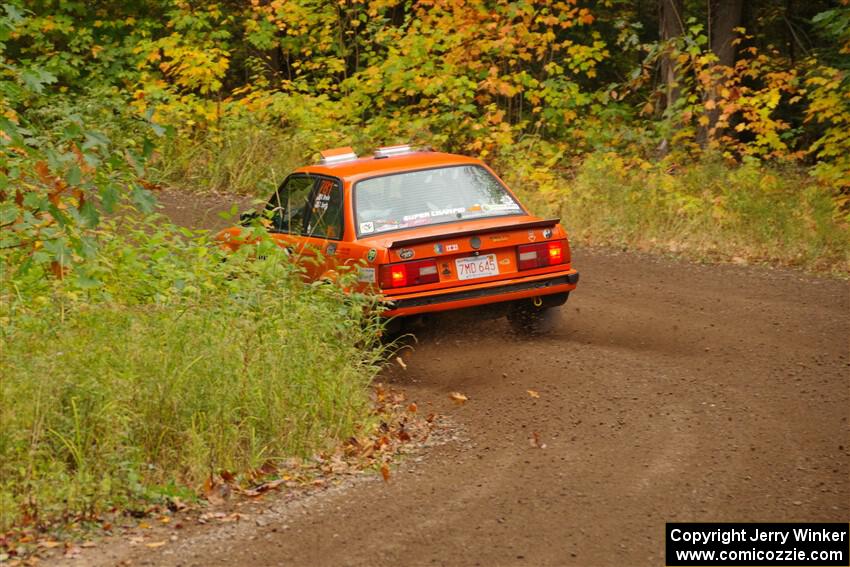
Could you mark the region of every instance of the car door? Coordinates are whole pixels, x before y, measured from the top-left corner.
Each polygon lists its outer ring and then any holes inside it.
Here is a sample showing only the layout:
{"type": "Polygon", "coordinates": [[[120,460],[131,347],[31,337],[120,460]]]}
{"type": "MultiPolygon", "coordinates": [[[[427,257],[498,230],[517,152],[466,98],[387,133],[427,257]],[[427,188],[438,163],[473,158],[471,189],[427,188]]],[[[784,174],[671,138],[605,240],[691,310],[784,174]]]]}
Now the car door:
{"type": "Polygon", "coordinates": [[[291,251],[296,261],[302,264],[309,279],[319,278],[334,265],[339,251],[338,244],[344,232],[342,183],[337,179],[300,173],[290,175],[270,199],[266,209],[271,222],[269,230],[278,243],[291,251]]]}
{"type": "Polygon", "coordinates": [[[303,250],[307,268],[313,278],[321,277],[335,268],[348,249],[340,246],[344,232],[344,210],[342,185],[339,179],[321,176],[317,179],[308,203],[307,216],[304,233],[305,246],[303,250]]]}
{"type": "Polygon", "coordinates": [[[308,206],[312,195],[316,180],[314,176],[303,174],[294,174],[287,177],[270,199],[266,207],[266,215],[270,222],[268,229],[273,239],[281,246],[289,250],[298,261],[304,255],[305,242],[304,235],[309,211],[308,206]]]}

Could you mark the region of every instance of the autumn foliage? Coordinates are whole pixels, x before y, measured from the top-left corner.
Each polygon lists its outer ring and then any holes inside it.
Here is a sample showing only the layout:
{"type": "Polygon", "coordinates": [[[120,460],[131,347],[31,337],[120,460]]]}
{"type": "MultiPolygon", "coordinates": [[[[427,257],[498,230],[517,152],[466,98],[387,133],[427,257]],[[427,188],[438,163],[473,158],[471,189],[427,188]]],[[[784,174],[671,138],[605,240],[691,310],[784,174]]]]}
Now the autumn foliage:
{"type": "MultiPolygon", "coordinates": [[[[617,152],[633,166],[665,160],[665,167],[685,167],[707,155],[719,156],[731,166],[751,158],[766,164],[806,168],[810,181],[834,198],[840,219],[850,188],[850,80],[848,76],[848,4],[753,2],[741,26],[730,30],[732,61],[720,61],[711,26],[717,15],[706,17],[699,3],[663,0],[679,6],[676,36],[659,35],[655,3],[507,0],[254,0],[242,2],[155,0],[98,3],[94,10],[79,2],[8,0],[0,13],[0,55],[6,62],[0,74],[0,127],[6,165],[0,168],[5,223],[29,210],[43,214],[42,197],[57,196],[57,183],[66,185],[63,204],[90,220],[112,194],[80,202],[78,196],[104,191],[103,173],[132,190],[138,204],[148,200],[145,190],[157,183],[255,192],[260,168],[278,180],[290,166],[313,158],[322,147],[351,143],[366,148],[403,141],[482,156],[526,180],[532,192],[551,197],[590,152],[617,152]],[[87,156],[88,169],[72,163],[93,150],[109,153],[109,171],[87,156]],[[13,198],[22,183],[32,192],[33,182],[40,187],[24,206],[13,198]],[[47,164],[52,182],[30,173],[47,164]],[[670,66],[669,78],[658,73],[662,65],[670,66]]],[[[723,10],[727,3],[714,1],[708,7],[723,10]]]]}
{"type": "Polygon", "coordinates": [[[539,212],[560,214],[574,241],[686,253],[703,259],[786,264],[847,274],[850,262],[850,0],[683,1],[679,0],[173,0],[0,0],[0,348],[4,353],[0,434],[0,527],[40,510],[54,515],[158,499],[211,479],[210,470],[262,467],[265,461],[327,448],[370,424],[367,385],[376,373],[382,351],[373,341],[380,323],[370,316],[375,298],[344,296],[339,287],[304,287],[295,268],[270,252],[225,262],[203,236],[148,216],[162,187],[261,194],[326,147],[352,145],[360,151],[405,142],[484,157],[539,212]],[[719,50],[717,9],[735,5],[740,25],[728,25],[719,50]],[[676,8],[673,34],[658,22],[660,5],[676,8]]]}

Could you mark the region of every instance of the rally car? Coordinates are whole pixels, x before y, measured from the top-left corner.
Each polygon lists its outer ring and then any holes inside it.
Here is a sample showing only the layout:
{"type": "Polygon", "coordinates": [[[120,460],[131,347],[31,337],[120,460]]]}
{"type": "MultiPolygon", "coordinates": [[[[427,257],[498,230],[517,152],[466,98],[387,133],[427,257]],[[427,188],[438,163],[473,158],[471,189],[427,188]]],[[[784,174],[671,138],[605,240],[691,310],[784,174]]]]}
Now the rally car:
{"type": "MultiPolygon", "coordinates": [[[[532,325],[545,310],[564,304],[580,277],[572,265],[567,235],[557,219],[543,219],[530,214],[507,186],[485,163],[471,157],[411,148],[406,145],[379,148],[372,156],[358,157],[350,147],[322,151],[320,163],[297,169],[283,181],[266,205],[265,222],[272,238],[300,258],[312,256],[314,261],[304,262],[306,276],[311,279],[333,278],[344,265],[357,270],[360,287],[379,292],[387,307],[385,317],[401,317],[480,306],[500,307],[515,326],[532,325]]],[[[234,249],[243,244],[240,227],[229,228],[216,235],[222,246],[234,249]]]]}

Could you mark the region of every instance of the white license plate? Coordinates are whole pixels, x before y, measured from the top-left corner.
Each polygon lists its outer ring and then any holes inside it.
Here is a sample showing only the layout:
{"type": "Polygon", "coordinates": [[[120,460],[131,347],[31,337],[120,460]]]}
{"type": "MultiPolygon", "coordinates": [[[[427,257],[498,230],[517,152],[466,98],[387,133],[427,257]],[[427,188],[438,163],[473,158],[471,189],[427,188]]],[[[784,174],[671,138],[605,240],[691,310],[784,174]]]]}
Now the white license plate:
{"type": "Polygon", "coordinates": [[[457,276],[459,280],[466,280],[494,276],[499,274],[498,263],[495,254],[489,254],[480,256],[460,258],[455,260],[457,276]]]}

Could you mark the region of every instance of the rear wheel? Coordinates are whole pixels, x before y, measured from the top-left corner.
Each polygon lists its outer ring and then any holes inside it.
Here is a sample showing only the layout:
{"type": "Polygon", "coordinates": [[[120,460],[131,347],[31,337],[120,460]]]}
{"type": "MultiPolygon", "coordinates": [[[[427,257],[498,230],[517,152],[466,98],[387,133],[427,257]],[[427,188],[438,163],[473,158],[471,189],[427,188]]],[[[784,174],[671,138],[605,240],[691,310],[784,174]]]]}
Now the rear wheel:
{"type": "Polygon", "coordinates": [[[556,313],[554,308],[563,305],[569,297],[569,292],[554,294],[515,302],[510,306],[507,316],[510,326],[515,333],[525,335],[541,334],[548,331],[554,326],[556,313]]]}

